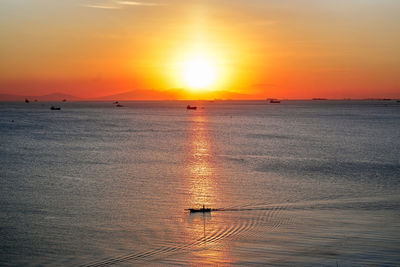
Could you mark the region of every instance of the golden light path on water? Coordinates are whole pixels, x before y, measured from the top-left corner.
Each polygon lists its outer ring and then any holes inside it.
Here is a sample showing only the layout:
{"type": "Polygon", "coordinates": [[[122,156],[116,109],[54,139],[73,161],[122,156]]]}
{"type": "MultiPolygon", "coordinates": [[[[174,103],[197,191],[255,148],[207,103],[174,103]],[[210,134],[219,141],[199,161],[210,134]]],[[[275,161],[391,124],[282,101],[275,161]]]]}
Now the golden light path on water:
{"type": "MultiPolygon", "coordinates": [[[[209,119],[205,110],[198,109],[192,113],[189,136],[190,148],[190,154],[188,162],[188,175],[185,181],[187,184],[189,192],[189,201],[187,201],[191,207],[200,208],[203,204],[207,207],[213,208],[224,203],[228,203],[227,195],[222,191],[220,182],[221,176],[220,170],[213,149],[213,138],[211,132],[209,119]]],[[[224,244],[227,240],[223,240],[219,237],[226,231],[228,225],[231,224],[223,214],[213,214],[194,214],[188,215],[186,222],[186,242],[202,239],[198,244],[197,248],[193,250],[189,258],[190,264],[217,264],[229,262],[232,257],[224,244]]]]}
{"type": "Polygon", "coordinates": [[[208,136],[207,119],[203,113],[199,113],[195,112],[193,116],[193,121],[191,129],[191,152],[192,158],[189,163],[190,179],[191,184],[190,189],[191,203],[199,205],[203,204],[208,206],[212,203],[212,199],[215,195],[216,185],[214,179],[215,179],[214,175],[217,171],[212,161],[212,157],[210,149],[210,137],[208,136]]]}

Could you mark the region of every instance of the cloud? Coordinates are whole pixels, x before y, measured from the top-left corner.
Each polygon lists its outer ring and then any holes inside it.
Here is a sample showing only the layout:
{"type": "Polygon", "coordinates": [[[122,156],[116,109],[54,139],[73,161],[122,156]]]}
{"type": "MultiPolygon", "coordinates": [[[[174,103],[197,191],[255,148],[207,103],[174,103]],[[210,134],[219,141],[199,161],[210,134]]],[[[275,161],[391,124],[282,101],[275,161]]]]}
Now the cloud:
{"type": "Polygon", "coordinates": [[[122,1],[116,1],[117,4],[122,5],[139,6],[159,6],[162,4],[156,3],[147,2],[131,1],[124,0],[122,1]]]}
{"type": "Polygon", "coordinates": [[[90,8],[107,9],[121,9],[125,6],[161,6],[162,4],[150,2],[140,1],[119,0],[118,0],[115,0],[111,1],[106,1],[100,2],[98,1],[94,3],[82,4],[81,6],[90,8]]]}
{"type": "Polygon", "coordinates": [[[81,6],[90,8],[107,9],[119,9],[122,7],[113,5],[99,4],[82,4],[81,6]]]}

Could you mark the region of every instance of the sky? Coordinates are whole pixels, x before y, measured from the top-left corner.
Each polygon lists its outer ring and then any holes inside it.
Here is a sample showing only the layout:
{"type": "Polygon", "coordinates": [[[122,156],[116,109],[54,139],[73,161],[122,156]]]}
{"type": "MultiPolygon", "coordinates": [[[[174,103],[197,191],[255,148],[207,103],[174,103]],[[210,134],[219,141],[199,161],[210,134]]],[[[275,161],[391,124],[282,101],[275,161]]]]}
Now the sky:
{"type": "Polygon", "coordinates": [[[162,0],[0,0],[0,94],[41,95],[56,92],[70,94],[83,98],[93,98],[139,90],[155,90],[154,94],[145,94],[149,99],[157,99],[157,94],[173,99],[198,98],[222,98],[230,92],[229,98],[246,99],[283,98],[294,99],[316,98],[400,98],[400,36],[398,28],[400,24],[400,1],[392,0],[162,0]]]}

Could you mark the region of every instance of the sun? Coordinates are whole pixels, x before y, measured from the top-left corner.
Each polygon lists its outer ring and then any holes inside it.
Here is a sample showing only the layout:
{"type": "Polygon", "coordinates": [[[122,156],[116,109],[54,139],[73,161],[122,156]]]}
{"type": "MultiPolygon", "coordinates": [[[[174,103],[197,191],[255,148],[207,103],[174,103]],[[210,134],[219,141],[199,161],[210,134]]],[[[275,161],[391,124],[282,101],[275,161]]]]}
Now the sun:
{"type": "Polygon", "coordinates": [[[217,70],[215,64],[211,59],[204,56],[199,55],[190,58],[184,61],[183,68],[183,77],[185,82],[188,87],[194,90],[207,89],[215,83],[217,76],[217,70]]]}

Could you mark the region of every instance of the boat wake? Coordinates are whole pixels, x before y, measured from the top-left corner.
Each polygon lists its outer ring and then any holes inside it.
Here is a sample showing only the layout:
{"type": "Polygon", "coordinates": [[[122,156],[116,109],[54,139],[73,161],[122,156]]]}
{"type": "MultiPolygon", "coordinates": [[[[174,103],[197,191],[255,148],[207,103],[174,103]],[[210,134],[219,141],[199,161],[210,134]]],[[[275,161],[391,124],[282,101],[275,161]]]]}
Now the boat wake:
{"type": "Polygon", "coordinates": [[[93,267],[108,266],[129,261],[131,262],[138,261],[150,261],[156,259],[160,259],[178,253],[188,252],[197,249],[209,248],[219,244],[223,240],[237,238],[239,238],[242,233],[246,233],[251,236],[251,230],[260,227],[272,230],[279,227],[284,223],[289,222],[290,218],[285,218],[281,213],[287,208],[283,206],[268,207],[256,206],[250,207],[246,205],[241,207],[214,209],[213,211],[222,211],[231,213],[234,215],[234,219],[229,226],[222,227],[211,230],[206,233],[201,237],[185,244],[172,246],[168,245],[146,251],[132,253],[110,258],[92,262],[80,266],[93,267]],[[248,213],[238,215],[233,213],[239,212],[252,211],[258,212],[255,214],[248,213]]]}

